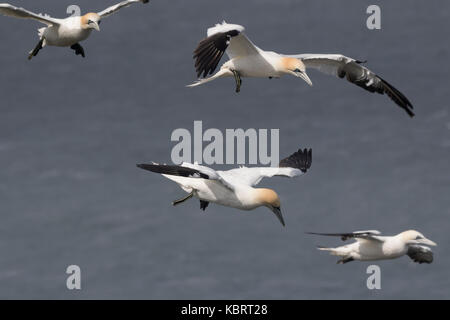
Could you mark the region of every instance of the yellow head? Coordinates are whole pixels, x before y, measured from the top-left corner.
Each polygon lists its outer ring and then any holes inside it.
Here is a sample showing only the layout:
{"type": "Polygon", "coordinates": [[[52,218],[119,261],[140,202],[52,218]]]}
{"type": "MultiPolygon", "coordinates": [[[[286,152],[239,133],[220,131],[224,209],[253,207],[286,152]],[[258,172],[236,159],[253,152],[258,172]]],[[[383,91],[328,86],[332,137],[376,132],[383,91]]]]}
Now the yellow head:
{"type": "Polygon", "coordinates": [[[269,205],[275,207],[280,207],[280,201],[279,197],[277,193],[271,189],[263,188],[257,189],[258,191],[258,201],[263,205],[269,205]]]}
{"type": "Polygon", "coordinates": [[[99,25],[101,22],[101,17],[96,13],[88,13],[83,16],[79,17],[81,18],[81,27],[84,29],[94,29],[98,31],[100,31],[99,25]]]}
{"type": "Polygon", "coordinates": [[[289,57],[282,57],[280,61],[280,67],[281,71],[287,74],[290,74],[301,78],[311,86],[312,86],[312,83],[310,79],[306,73],[306,68],[304,64],[300,59],[289,57]]]}
{"type": "Polygon", "coordinates": [[[404,242],[408,244],[417,244],[419,245],[424,244],[422,245],[436,246],[436,243],[426,238],[424,235],[417,231],[413,230],[409,230],[399,234],[399,235],[404,242]]]}
{"type": "Polygon", "coordinates": [[[285,223],[283,217],[282,217],[280,200],[278,194],[274,191],[270,189],[262,188],[258,189],[257,190],[257,201],[260,205],[268,207],[277,217],[282,224],[285,227],[285,223]]]}

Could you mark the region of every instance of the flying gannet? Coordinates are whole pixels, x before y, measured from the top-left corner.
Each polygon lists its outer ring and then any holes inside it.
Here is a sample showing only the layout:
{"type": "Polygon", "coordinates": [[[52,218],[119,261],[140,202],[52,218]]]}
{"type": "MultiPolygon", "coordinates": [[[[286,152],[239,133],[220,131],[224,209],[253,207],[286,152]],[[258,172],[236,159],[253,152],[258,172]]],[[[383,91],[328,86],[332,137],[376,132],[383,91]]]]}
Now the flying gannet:
{"type": "Polygon", "coordinates": [[[97,13],[88,13],[82,16],[74,16],[63,19],[59,19],[53,18],[47,15],[37,14],[15,6],[5,3],[0,3],[0,14],[17,18],[34,19],[48,26],[38,29],[39,41],[35,48],[29,54],[28,59],[32,59],[32,57],[37,55],[40,50],[45,46],[69,47],[74,50],[76,55],[80,55],[85,58],[85,52],[83,47],[78,43],[88,38],[93,30],[100,31],[99,25],[103,18],[110,16],[120,9],[139,2],[148,3],[150,0],[126,0],[97,13]]]}
{"type": "Polygon", "coordinates": [[[222,77],[234,77],[236,84],[236,92],[239,92],[242,82],[241,77],[271,78],[278,78],[284,75],[291,75],[302,79],[312,86],[312,83],[306,72],[306,68],[312,68],[322,72],[346,79],[350,82],[368,91],[388,95],[397,105],[405,110],[410,116],[414,116],[412,104],[402,93],[380,77],[362,65],[364,62],[353,59],[340,54],[311,54],[285,55],[270,51],[264,51],[253,44],[245,35],[243,26],[223,22],[207,30],[207,37],[200,42],[194,52],[195,66],[199,80],[187,87],[191,87],[200,85],[222,77]],[[224,63],[217,73],[207,78],[211,74],[215,71],[224,53],[231,59],[224,63]]]}
{"type": "Polygon", "coordinates": [[[367,231],[360,231],[349,233],[309,233],[309,234],[329,236],[338,236],[344,241],[353,238],[356,242],[343,246],[332,248],[318,247],[319,250],[329,251],[333,255],[342,257],[337,263],[346,263],[354,260],[367,261],[375,260],[394,259],[402,256],[406,254],[415,262],[420,263],[431,263],[433,260],[433,251],[426,246],[436,246],[436,243],[424,237],[420,232],[413,230],[405,231],[394,236],[381,236],[380,232],[376,230],[369,230],[367,231]]]}
{"type": "Polygon", "coordinates": [[[137,167],[150,171],[161,174],[165,177],[175,182],[185,191],[190,194],[179,200],[174,201],[172,205],[178,205],[193,197],[200,199],[200,209],[205,210],[210,202],[243,210],[251,210],[263,206],[269,208],[277,217],[284,227],[285,223],[281,211],[280,199],[277,193],[271,189],[254,187],[265,177],[281,176],[288,177],[294,177],[302,175],[310,168],[312,160],[312,150],[303,149],[305,150],[299,150],[288,157],[280,161],[279,167],[251,167],[253,168],[241,167],[226,171],[216,171],[210,168],[196,164],[184,163],[180,165],[150,164],[138,164],[137,167]]]}

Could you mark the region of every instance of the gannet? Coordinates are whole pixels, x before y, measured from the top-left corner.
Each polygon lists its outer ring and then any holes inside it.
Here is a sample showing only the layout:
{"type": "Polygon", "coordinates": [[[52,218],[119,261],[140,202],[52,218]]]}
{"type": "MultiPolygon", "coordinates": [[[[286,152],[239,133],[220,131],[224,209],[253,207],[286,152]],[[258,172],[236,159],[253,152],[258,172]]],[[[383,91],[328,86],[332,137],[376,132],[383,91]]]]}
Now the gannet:
{"type": "Polygon", "coordinates": [[[305,150],[299,150],[288,157],[280,161],[279,167],[251,167],[253,168],[241,167],[226,171],[216,171],[208,167],[184,162],[180,165],[169,165],[153,163],[151,164],[138,164],[137,167],[150,171],[161,174],[165,177],[177,183],[189,195],[179,200],[173,201],[173,205],[178,205],[193,197],[197,197],[200,201],[200,209],[205,210],[210,202],[225,206],[236,208],[242,210],[252,210],[258,207],[264,206],[270,209],[277,217],[283,226],[286,226],[281,211],[281,206],[278,194],[272,189],[254,187],[265,177],[281,176],[288,177],[294,177],[302,175],[310,168],[312,160],[312,150],[303,149],[305,150]]]}
{"type": "Polygon", "coordinates": [[[69,47],[74,50],[76,55],[80,55],[85,58],[85,52],[83,47],[78,43],[88,38],[93,30],[100,31],[99,25],[103,19],[115,13],[120,9],[139,2],[148,3],[150,0],[126,0],[97,13],[88,13],[82,16],[74,16],[63,19],[59,19],[53,18],[48,15],[37,14],[15,6],[5,3],[0,3],[0,13],[4,15],[18,18],[33,19],[47,25],[47,27],[38,29],[39,41],[35,48],[29,53],[28,60],[32,59],[32,57],[37,55],[40,50],[45,46],[69,47]]]}
{"type": "Polygon", "coordinates": [[[380,77],[362,65],[365,62],[353,59],[340,54],[310,54],[286,55],[260,49],[249,40],[244,33],[244,26],[223,22],[207,30],[207,37],[200,42],[194,52],[195,66],[199,80],[187,87],[192,87],[200,85],[222,77],[234,77],[236,84],[236,92],[240,92],[243,77],[270,78],[278,78],[284,75],[291,75],[303,79],[312,87],[312,83],[306,72],[306,68],[312,68],[322,72],[344,78],[366,90],[382,94],[386,93],[395,103],[406,111],[410,116],[414,116],[412,104],[402,93],[380,77]],[[224,63],[217,73],[207,78],[207,76],[215,71],[224,53],[231,59],[224,63]]]}
{"type": "Polygon", "coordinates": [[[433,260],[433,252],[426,246],[436,246],[436,243],[424,237],[420,232],[413,230],[404,231],[394,236],[381,236],[380,232],[376,230],[368,230],[366,231],[358,231],[350,233],[308,233],[311,234],[329,236],[338,236],[344,241],[352,238],[357,241],[348,245],[332,248],[318,247],[319,250],[329,251],[333,255],[342,257],[337,263],[346,263],[354,260],[367,261],[375,260],[394,259],[402,256],[406,254],[415,262],[420,263],[431,263],[433,260]]]}

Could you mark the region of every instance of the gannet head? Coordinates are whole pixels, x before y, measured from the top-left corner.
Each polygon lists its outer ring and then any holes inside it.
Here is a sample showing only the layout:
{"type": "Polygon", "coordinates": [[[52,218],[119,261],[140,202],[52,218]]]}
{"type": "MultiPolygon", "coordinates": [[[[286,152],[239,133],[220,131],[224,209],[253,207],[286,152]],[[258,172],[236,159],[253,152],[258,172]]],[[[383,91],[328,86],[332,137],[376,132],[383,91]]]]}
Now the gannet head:
{"type": "Polygon", "coordinates": [[[413,230],[409,230],[404,232],[403,232],[399,235],[406,244],[426,245],[431,246],[435,246],[438,245],[434,242],[424,237],[424,235],[417,231],[413,230]]]}
{"type": "Polygon", "coordinates": [[[306,69],[304,64],[300,59],[289,57],[282,57],[281,60],[281,72],[295,76],[301,78],[311,86],[312,86],[312,83],[310,79],[306,73],[306,69]]]}
{"type": "Polygon", "coordinates": [[[280,200],[278,194],[274,191],[270,189],[262,188],[258,189],[257,190],[257,201],[260,205],[268,207],[277,217],[283,226],[285,226],[285,223],[283,217],[282,217],[280,200]]]}
{"type": "Polygon", "coordinates": [[[96,13],[87,13],[87,14],[81,17],[81,27],[84,29],[94,29],[98,31],[100,31],[99,24],[100,26],[101,21],[101,17],[96,13]]]}

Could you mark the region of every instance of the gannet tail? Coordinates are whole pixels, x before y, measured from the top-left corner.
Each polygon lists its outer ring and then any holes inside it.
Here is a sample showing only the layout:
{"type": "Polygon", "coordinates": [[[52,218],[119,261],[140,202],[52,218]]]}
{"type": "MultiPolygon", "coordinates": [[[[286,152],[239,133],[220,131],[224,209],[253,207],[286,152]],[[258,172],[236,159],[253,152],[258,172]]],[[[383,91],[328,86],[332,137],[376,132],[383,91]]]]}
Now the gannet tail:
{"type": "Polygon", "coordinates": [[[341,259],[337,261],[337,264],[344,264],[353,261],[354,259],[348,251],[341,247],[335,248],[320,247],[319,245],[318,250],[331,252],[330,253],[330,254],[336,256],[341,257],[341,259]]]}
{"type": "Polygon", "coordinates": [[[193,87],[201,85],[214,80],[222,77],[226,77],[233,76],[233,74],[230,70],[226,68],[222,68],[222,69],[212,76],[211,77],[199,79],[195,82],[189,85],[186,86],[189,87],[193,87]]]}
{"type": "Polygon", "coordinates": [[[319,246],[317,248],[318,250],[330,252],[331,255],[340,256],[345,255],[347,254],[338,249],[340,248],[331,248],[319,246]]]}

